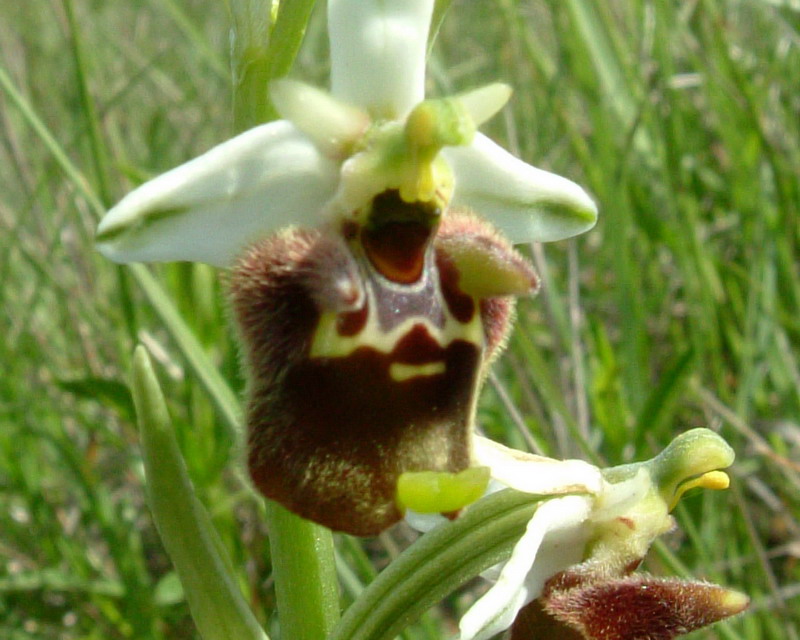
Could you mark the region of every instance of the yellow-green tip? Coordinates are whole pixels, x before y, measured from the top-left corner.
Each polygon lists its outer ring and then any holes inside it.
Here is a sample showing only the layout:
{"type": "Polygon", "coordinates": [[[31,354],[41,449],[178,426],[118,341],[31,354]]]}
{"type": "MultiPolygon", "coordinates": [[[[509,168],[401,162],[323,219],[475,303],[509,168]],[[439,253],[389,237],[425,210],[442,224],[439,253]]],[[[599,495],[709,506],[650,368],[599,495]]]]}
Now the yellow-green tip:
{"type": "Polygon", "coordinates": [[[737,591],[725,589],[719,600],[719,607],[724,613],[724,617],[735,615],[742,612],[748,608],[750,601],[749,596],[737,591]]]}
{"type": "Polygon", "coordinates": [[[678,485],[676,489],[672,500],[669,506],[670,511],[674,509],[677,504],[686,492],[691,489],[696,488],[715,490],[720,490],[727,489],[730,485],[730,479],[727,473],[717,470],[703,474],[698,477],[690,479],[678,485]]]}

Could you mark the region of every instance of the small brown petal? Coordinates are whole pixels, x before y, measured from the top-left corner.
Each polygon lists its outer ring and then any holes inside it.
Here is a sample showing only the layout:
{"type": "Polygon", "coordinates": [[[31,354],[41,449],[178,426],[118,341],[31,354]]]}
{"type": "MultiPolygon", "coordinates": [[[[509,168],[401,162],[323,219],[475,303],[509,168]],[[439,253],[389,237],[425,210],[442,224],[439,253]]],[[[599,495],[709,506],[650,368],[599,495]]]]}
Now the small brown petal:
{"type": "Polygon", "coordinates": [[[455,316],[460,308],[472,309],[473,300],[478,298],[486,343],[487,362],[497,356],[502,350],[514,319],[515,300],[513,296],[533,294],[538,291],[539,279],[532,265],[488,222],[466,210],[449,210],[445,215],[435,240],[438,263],[443,282],[443,294],[455,316]]]}
{"type": "Polygon", "coordinates": [[[530,262],[512,247],[511,243],[482,218],[463,210],[449,210],[445,215],[435,241],[437,245],[454,263],[460,274],[459,286],[465,293],[480,299],[499,296],[532,294],[538,291],[539,279],[530,262]]]}

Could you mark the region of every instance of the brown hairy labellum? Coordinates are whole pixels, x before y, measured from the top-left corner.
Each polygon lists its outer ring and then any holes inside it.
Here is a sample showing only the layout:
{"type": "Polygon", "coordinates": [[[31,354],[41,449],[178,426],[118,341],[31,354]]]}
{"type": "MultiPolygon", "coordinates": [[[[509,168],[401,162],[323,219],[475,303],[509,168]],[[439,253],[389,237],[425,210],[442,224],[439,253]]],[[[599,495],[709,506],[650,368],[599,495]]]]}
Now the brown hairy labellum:
{"type": "Polygon", "coordinates": [[[501,348],[511,322],[514,302],[506,296],[534,290],[537,283],[532,267],[484,221],[469,214],[449,211],[439,219],[425,206],[403,203],[393,191],[376,200],[376,213],[361,235],[348,223],[346,236],[331,230],[288,228],[250,247],[236,265],[231,278],[231,303],[238,322],[248,374],[248,464],[257,489],[294,512],[333,529],[360,535],[375,535],[403,516],[395,501],[397,479],[403,472],[428,470],[458,472],[471,466],[470,440],[479,385],[487,359],[501,348]],[[506,262],[509,266],[487,270],[494,282],[482,283],[474,265],[482,261],[490,265],[506,262]],[[491,294],[481,297],[467,293],[476,288],[491,294]]]}

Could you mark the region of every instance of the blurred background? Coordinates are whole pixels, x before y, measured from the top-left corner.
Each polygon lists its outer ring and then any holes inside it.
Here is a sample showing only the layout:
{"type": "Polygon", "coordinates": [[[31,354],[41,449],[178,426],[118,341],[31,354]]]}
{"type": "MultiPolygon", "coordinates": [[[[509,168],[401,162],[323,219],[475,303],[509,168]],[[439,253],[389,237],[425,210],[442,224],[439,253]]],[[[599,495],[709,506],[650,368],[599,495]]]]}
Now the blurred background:
{"type": "MultiPolygon", "coordinates": [[[[583,184],[599,203],[601,219],[594,230],[572,241],[522,248],[532,256],[545,282],[540,296],[520,303],[518,324],[482,395],[478,422],[486,434],[516,447],[613,464],[649,458],[681,430],[705,425],[721,433],[738,452],[730,491],[697,493],[680,503],[677,529],[651,552],[646,568],[655,574],[696,576],[744,591],[754,599],[749,613],[692,637],[736,639],[797,639],[800,622],[800,184],[800,4],[794,0],[465,0],[452,2],[429,64],[429,96],[442,96],[500,79],[516,89],[510,105],[483,130],[526,160],[583,184]]],[[[181,590],[149,517],[128,378],[133,347],[143,342],[153,353],[191,476],[217,527],[256,615],[276,637],[268,542],[260,504],[238,478],[241,460],[231,407],[242,388],[237,353],[227,321],[224,277],[206,266],[177,264],[134,270],[109,263],[93,250],[93,234],[100,212],[137,184],[200,153],[231,135],[230,19],[224,2],[205,0],[32,0],[0,3],[0,555],[0,639],[181,639],[195,636],[181,590]],[[208,377],[196,364],[209,357],[221,375],[208,377]]],[[[344,604],[414,537],[401,525],[373,540],[336,536],[344,604]]],[[[291,75],[326,87],[327,61],[324,4],[319,2],[291,75]]],[[[445,638],[482,586],[476,582],[459,591],[406,632],[407,640],[445,638]]]]}

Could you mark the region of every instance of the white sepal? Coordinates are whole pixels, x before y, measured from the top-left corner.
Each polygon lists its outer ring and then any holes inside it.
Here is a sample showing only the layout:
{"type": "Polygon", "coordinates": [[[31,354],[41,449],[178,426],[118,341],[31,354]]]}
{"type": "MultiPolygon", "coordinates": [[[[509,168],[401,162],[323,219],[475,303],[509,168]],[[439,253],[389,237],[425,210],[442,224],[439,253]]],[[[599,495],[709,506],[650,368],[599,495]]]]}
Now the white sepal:
{"type": "Polygon", "coordinates": [[[597,207],[585,191],[575,183],[563,177],[534,167],[517,158],[478,132],[470,146],[445,148],[442,152],[452,167],[456,180],[453,204],[470,208],[493,223],[514,243],[537,241],[542,242],[559,240],[579,234],[593,227],[597,218],[597,207]]]}
{"type": "Polygon", "coordinates": [[[331,93],[340,100],[365,108],[375,119],[400,119],[415,105],[424,99],[425,63],[433,0],[328,0],[328,26],[331,45],[331,93]]]}
{"type": "Polygon", "coordinates": [[[511,556],[504,566],[496,583],[468,610],[459,623],[460,640],[485,640],[506,629],[512,624],[520,608],[540,594],[531,589],[540,589],[544,581],[555,573],[552,564],[562,565],[562,569],[579,560],[583,547],[571,545],[562,548],[560,554],[549,553],[543,558],[545,539],[548,534],[559,535],[563,531],[580,531],[580,526],[588,517],[591,511],[592,499],[584,496],[566,496],[542,502],[527,525],[526,531],[515,546],[511,556]]]}
{"type": "Polygon", "coordinates": [[[596,467],[581,460],[559,460],[531,454],[506,447],[485,437],[475,436],[473,440],[475,464],[490,467],[492,479],[516,490],[535,495],[547,495],[573,493],[598,494],[604,487],[601,471],[596,467]]]}
{"type": "Polygon", "coordinates": [[[320,223],[319,211],[335,190],[338,177],[338,165],[321,154],[311,141],[288,121],[278,121],[254,128],[213,148],[204,154],[145,183],[124,198],[105,215],[98,228],[97,240],[99,251],[116,262],[163,261],[198,261],[220,266],[229,266],[245,246],[271,231],[290,224],[314,226],[320,223]]]}

